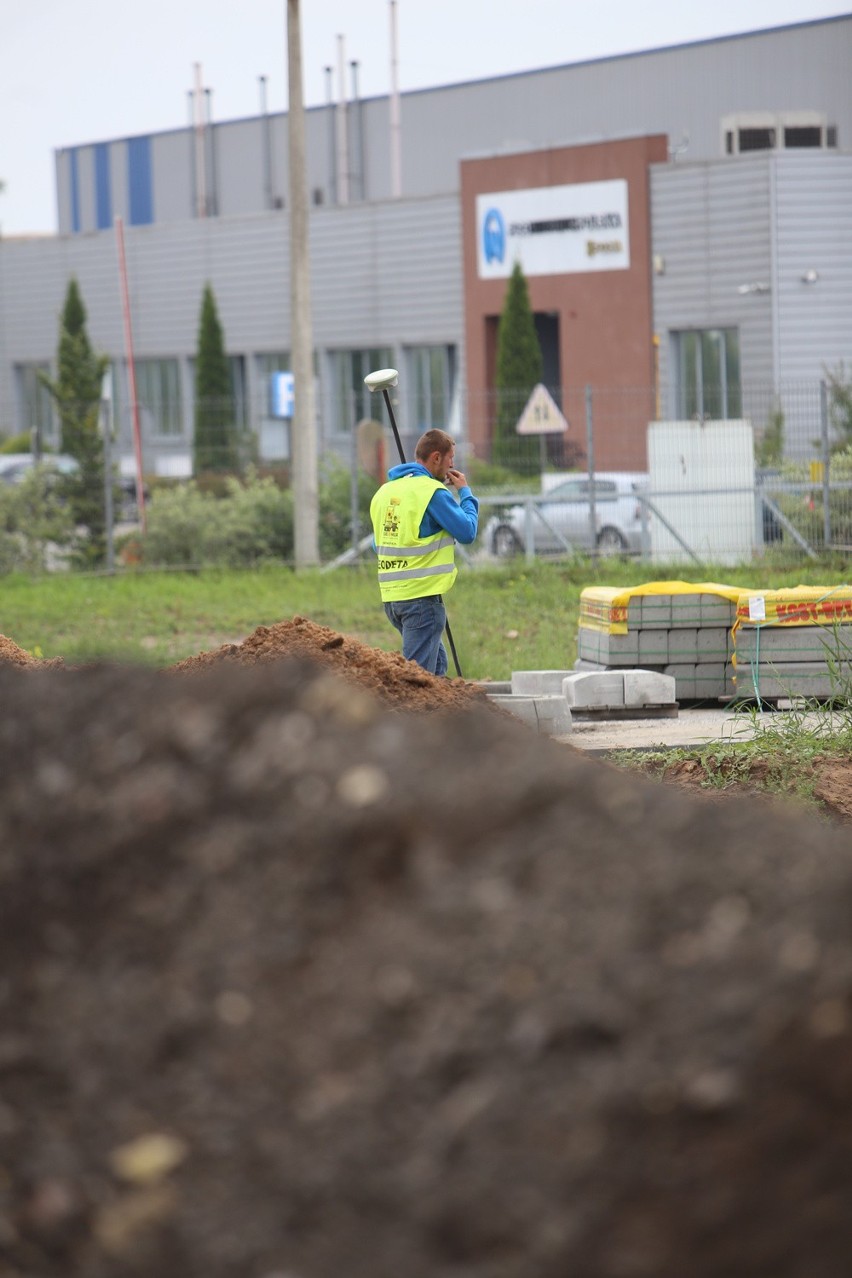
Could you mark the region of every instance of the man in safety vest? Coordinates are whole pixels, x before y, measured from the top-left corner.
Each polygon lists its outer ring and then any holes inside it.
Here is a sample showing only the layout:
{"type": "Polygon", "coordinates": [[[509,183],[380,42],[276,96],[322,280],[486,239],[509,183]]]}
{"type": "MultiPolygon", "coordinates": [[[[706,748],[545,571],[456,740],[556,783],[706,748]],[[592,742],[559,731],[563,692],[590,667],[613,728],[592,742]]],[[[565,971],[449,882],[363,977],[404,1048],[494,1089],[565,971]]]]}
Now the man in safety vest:
{"type": "Polygon", "coordinates": [[[441,636],[447,621],[442,597],[453,585],[457,571],[454,562],[454,543],[472,544],[478,531],[479,503],[470,490],[465,475],[454,468],[454,440],[442,430],[432,428],[420,437],[415,448],[415,461],[394,466],[388,473],[388,481],[375,493],[370,506],[378,563],[378,579],[385,612],[391,623],[402,635],[404,657],[418,663],[426,670],[440,676],[447,674],[448,660],[441,636]]]}

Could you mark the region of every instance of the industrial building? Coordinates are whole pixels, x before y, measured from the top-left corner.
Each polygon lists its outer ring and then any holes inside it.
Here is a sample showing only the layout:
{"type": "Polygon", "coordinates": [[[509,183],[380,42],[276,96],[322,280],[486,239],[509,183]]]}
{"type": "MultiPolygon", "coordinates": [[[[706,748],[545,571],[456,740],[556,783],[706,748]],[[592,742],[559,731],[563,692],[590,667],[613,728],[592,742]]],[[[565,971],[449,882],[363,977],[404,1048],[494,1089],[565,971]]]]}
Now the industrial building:
{"type": "MultiPolygon", "coordinates": [[[[399,367],[399,420],[408,441],[429,426],[444,426],[464,442],[463,456],[489,457],[496,335],[508,274],[517,259],[525,271],[544,358],[546,384],[565,417],[565,439],[578,457],[588,445],[588,387],[595,391],[595,464],[612,469],[644,469],[649,420],[750,417],[756,427],[781,406],[789,454],[805,457],[813,439],[824,372],[852,359],[852,15],[396,95],[361,99],[354,79],[349,97],[305,111],[309,179],[311,285],[320,449],[354,456],[354,427],[372,411],[362,378],[371,368],[399,367]]],[[[207,95],[199,118],[171,131],[81,145],[56,152],[57,236],[0,240],[0,432],[32,430],[55,444],[58,423],[37,374],[55,361],[59,316],[70,276],[79,280],[93,345],[113,361],[119,455],[132,470],[133,444],[115,218],[123,221],[144,468],[149,474],[184,475],[191,471],[194,361],[203,288],[211,283],[224,329],[241,429],[261,462],[289,456],[288,420],[274,390],[290,363],[287,116],[262,110],[250,119],[216,122],[207,95]]]]}

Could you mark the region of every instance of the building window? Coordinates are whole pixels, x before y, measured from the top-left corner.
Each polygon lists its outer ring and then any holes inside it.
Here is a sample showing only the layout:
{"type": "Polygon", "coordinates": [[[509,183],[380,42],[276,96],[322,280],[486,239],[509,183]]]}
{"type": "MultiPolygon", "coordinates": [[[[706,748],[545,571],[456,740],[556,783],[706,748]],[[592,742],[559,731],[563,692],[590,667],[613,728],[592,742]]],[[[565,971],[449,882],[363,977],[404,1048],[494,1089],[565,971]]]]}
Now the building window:
{"type": "Polygon", "coordinates": [[[350,433],[358,422],[366,418],[375,418],[378,410],[373,406],[371,393],[365,385],[364,380],[368,373],[391,366],[393,356],[390,348],[373,348],[364,350],[332,351],[331,358],[333,376],[333,401],[330,414],[332,429],[341,433],[350,433]]]}
{"type": "Polygon", "coordinates": [[[47,362],[16,365],[15,371],[19,408],[19,424],[21,432],[30,432],[32,451],[39,451],[46,446],[55,447],[58,443],[58,424],[52,397],[40,379],[39,374],[49,375],[50,367],[47,362]]]}
{"type": "Polygon", "coordinates": [[[448,429],[454,377],[454,348],[447,346],[428,346],[409,349],[406,353],[406,392],[408,408],[408,419],[412,429],[420,433],[432,428],[448,429]]]}
{"type": "Polygon", "coordinates": [[[784,128],[784,148],[822,148],[822,129],[817,126],[808,126],[784,128]]]}
{"type": "Polygon", "coordinates": [[[724,153],[729,155],[780,148],[788,149],[836,147],[836,126],[830,125],[822,113],[811,111],[790,111],[778,113],[758,112],[743,112],[724,117],[721,122],[724,153]]]}
{"type": "Polygon", "coordinates": [[[245,358],[241,356],[228,356],[228,363],[231,389],[234,406],[234,421],[238,431],[245,431],[248,427],[248,413],[245,358]]]}
{"type": "Polygon", "coordinates": [[[256,368],[258,380],[258,384],[261,389],[261,410],[258,416],[274,416],[274,406],[273,375],[280,372],[291,372],[291,358],[289,352],[273,352],[256,355],[256,368]]]}
{"type": "Polygon", "coordinates": [[[733,329],[686,330],[673,335],[675,361],[677,402],[676,415],[682,420],[698,418],[720,420],[741,418],[742,412],[738,331],[733,329]]]}
{"type": "Polygon", "coordinates": [[[179,364],[178,359],[143,359],[135,361],[137,395],[140,407],[144,411],[146,426],[153,435],[174,437],[181,436],[183,428],[179,364]]]}
{"type": "Polygon", "coordinates": [[[742,128],[739,132],[739,149],[741,153],[750,151],[774,149],[776,142],[776,133],[774,128],[742,128]]]}

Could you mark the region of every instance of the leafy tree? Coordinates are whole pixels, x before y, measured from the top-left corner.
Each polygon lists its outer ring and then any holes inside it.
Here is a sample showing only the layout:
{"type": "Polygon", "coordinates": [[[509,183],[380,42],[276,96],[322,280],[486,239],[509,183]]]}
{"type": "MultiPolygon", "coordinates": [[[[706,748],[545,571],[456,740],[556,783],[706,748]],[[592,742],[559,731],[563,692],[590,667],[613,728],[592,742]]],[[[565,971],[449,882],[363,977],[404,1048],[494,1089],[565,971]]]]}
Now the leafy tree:
{"type": "Polygon", "coordinates": [[[62,487],[76,524],[81,530],[75,549],[76,558],[89,567],[101,563],[105,556],[104,472],[103,447],[99,429],[99,411],[102,379],[109,360],[94,353],[86,329],[86,312],[76,279],[72,277],[69,282],[61,318],[57,358],[58,375],[55,381],[42,374],[41,379],[53,398],[60,418],[61,451],[74,456],[79,464],[79,471],[62,479],[62,487]]]}
{"type": "Polygon", "coordinates": [[[530,304],[527,283],[520,264],[516,262],[509,280],[498,330],[495,385],[496,395],[496,412],[493,437],[492,460],[522,473],[531,474],[539,468],[540,443],[537,438],[516,435],[516,425],[531,392],[543,378],[543,359],[530,304]]]}
{"type": "Polygon", "coordinates": [[[212,288],[208,282],[204,290],[200,315],[196,363],[196,387],[194,433],[194,473],[234,471],[238,464],[238,457],[235,404],[223,333],[212,288]]]}

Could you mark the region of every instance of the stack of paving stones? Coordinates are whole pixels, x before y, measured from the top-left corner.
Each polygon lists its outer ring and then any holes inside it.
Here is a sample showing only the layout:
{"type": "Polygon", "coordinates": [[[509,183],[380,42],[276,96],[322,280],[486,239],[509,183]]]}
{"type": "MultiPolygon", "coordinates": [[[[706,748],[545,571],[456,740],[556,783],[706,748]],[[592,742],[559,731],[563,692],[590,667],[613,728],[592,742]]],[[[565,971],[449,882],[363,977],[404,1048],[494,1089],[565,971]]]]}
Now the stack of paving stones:
{"type": "Polygon", "coordinates": [[[772,591],[760,597],[769,620],[757,620],[751,616],[747,600],[741,600],[738,610],[738,623],[734,631],[737,677],[737,699],[776,701],[789,699],[838,700],[849,701],[852,687],[852,588],[839,586],[828,591],[800,587],[787,591],[772,591]]]}
{"type": "MultiPolygon", "coordinates": [[[[582,594],[576,671],[608,671],[630,668],[659,672],[674,678],[678,703],[726,699],[735,694],[732,629],[736,613],[736,603],[725,596],[708,592],[632,595],[627,603],[627,634],[609,634],[599,600],[588,610],[583,607],[586,590],[582,594]],[[584,614],[597,616],[598,625],[584,625],[584,614]]],[[[590,596],[602,594],[592,588],[590,596]]]]}

